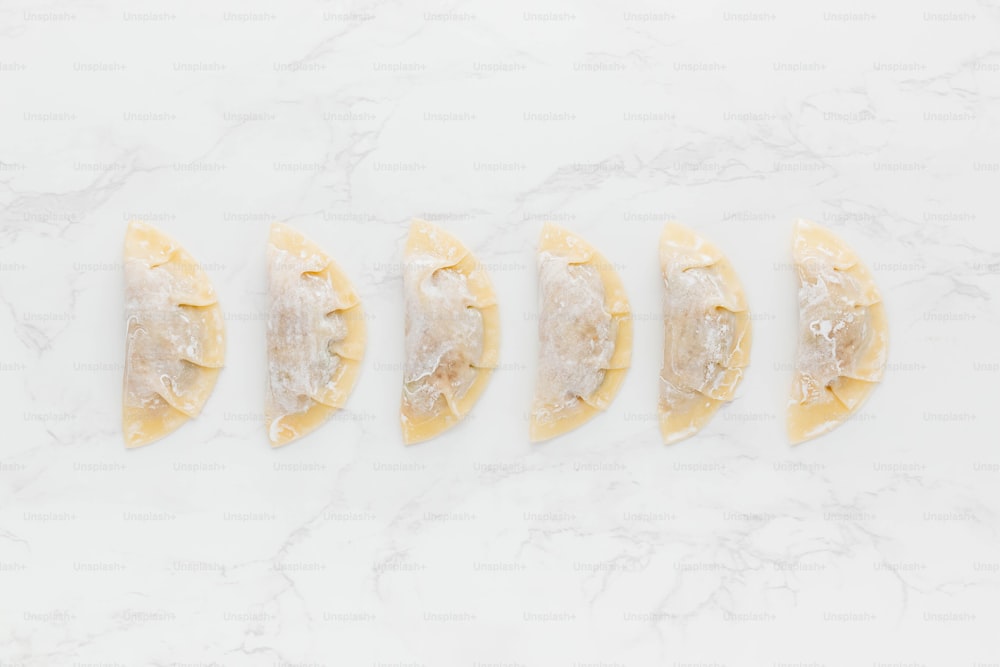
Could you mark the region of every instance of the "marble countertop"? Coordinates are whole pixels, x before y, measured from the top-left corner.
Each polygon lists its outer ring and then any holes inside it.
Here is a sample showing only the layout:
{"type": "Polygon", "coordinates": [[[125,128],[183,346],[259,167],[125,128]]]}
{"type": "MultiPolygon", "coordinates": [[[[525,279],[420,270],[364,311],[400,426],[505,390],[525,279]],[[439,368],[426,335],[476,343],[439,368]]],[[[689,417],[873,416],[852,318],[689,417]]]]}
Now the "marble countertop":
{"type": "Polygon", "coordinates": [[[1000,4],[979,3],[630,3],[145,2],[37,3],[15,0],[0,8],[0,386],[4,432],[0,446],[0,665],[745,666],[911,665],[953,667],[999,664],[1000,456],[997,451],[1000,137],[1000,4]],[[121,253],[125,223],[135,217],[154,223],[184,245],[211,274],[227,319],[228,363],[202,415],[162,442],[126,452],[119,426],[123,348],[121,253]],[[491,268],[504,327],[499,370],[466,423],[429,443],[404,448],[397,419],[402,356],[401,249],[412,217],[432,219],[459,237],[491,268]],[[356,284],[370,320],[367,356],[349,407],[314,435],[281,450],[270,450],[262,423],[266,237],[274,220],[288,222],[324,246],[356,284]],[[579,431],[549,443],[529,445],[526,430],[536,347],[535,243],[546,219],[578,231],[619,267],[636,315],[633,367],[611,408],[579,431]],[[876,275],[890,319],[890,361],[884,381],[854,419],[826,437],[791,448],[783,432],[797,317],[789,238],[797,216],[827,224],[855,248],[876,275]],[[656,241],[668,218],[689,225],[720,245],[742,278],[756,322],[752,360],[738,397],[698,436],[668,448],[661,443],[655,418],[662,335],[656,241]]]}

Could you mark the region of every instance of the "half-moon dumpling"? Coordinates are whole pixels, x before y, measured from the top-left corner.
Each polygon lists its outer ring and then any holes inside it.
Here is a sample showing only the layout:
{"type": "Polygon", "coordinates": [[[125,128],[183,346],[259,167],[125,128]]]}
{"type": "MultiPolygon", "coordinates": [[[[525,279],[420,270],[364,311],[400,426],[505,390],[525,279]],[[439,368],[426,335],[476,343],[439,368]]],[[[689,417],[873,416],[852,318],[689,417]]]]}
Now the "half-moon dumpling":
{"type": "Polygon", "coordinates": [[[269,312],[267,326],[268,369],[265,414],[268,433],[272,446],[284,445],[316,429],[345,403],[357,378],[365,346],[365,324],[360,301],[349,281],[333,261],[315,244],[297,231],[283,224],[275,223],[271,228],[267,252],[269,295],[269,312]]]}
{"type": "Polygon", "coordinates": [[[659,251],[664,287],[664,353],[660,381],[659,415],[661,431],[666,444],[674,443],[695,433],[707,423],[723,403],[731,400],[748,364],[751,341],[751,319],[741,283],[729,261],[714,245],[678,223],[670,223],[663,229],[659,251]]]}
{"type": "Polygon", "coordinates": [[[795,373],[788,413],[788,434],[794,444],[831,431],[859,408],[882,376],[886,360],[888,333],[885,311],[871,273],[847,245],[826,228],[804,220],[798,220],[794,232],[794,258],[799,280],[799,333],[795,373]]]}
{"type": "Polygon", "coordinates": [[[497,364],[499,345],[499,319],[495,294],[485,269],[458,240],[435,225],[417,219],[411,226],[404,254],[403,279],[405,303],[405,359],[401,411],[401,422],[404,442],[410,444],[429,439],[456,424],[469,412],[485,388],[492,371],[497,364]]]}
{"type": "Polygon", "coordinates": [[[189,419],[198,415],[213,389],[224,359],[225,341],[223,319],[213,287],[207,275],[191,256],[171,239],[154,227],[140,222],[130,222],[126,233],[124,256],[126,333],[126,355],[123,385],[123,431],[127,447],[136,447],[150,443],[174,431],[189,419]]]}
{"type": "Polygon", "coordinates": [[[530,421],[530,438],[536,442],[552,438],[578,427],[609,406],[620,387],[630,364],[632,340],[632,326],[629,302],[622,283],[613,266],[586,241],[557,226],[547,223],[541,233],[538,258],[539,293],[539,344],[537,381],[530,421]]]}

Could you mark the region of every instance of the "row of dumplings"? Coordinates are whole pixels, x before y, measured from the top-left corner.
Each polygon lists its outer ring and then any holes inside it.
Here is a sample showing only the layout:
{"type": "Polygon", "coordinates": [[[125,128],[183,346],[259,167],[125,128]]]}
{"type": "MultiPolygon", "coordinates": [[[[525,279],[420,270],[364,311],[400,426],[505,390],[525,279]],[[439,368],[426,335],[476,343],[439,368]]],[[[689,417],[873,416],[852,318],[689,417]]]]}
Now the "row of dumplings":
{"type": "MultiPolygon", "coordinates": [[[[123,431],[127,447],[142,446],[168,434],[202,411],[224,362],[225,338],[222,313],[208,275],[182,247],[148,223],[132,222],[126,232],[125,266],[127,338],[123,394],[123,431]]],[[[496,296],[484,267],[460,241],[434,224],[416,220],[410,228],[403,265],[405,300],[405,359],[400,417],[406,444],[427,440],[456,424],[473,409],[499,360],[500,332],[496,296]]],[[[358,376],[367,338],[361,303],[349,280],[322,249],[293,228],[276,222],[271,228],[267,251],[268,281],[266,428],[272,446],[284,445],[315,430],[346,403],[358,376]]],[[[546,223],[538,249],[539,341],[536,389],[529,421],[532,441],[547,440],[578,427],[611,404],[631,363],[632,327],[629,300],[614,266],[587,242],[565,229],[546,223]]],[[[826,228],[799,220],[794,229],[794,257],[799,280],[799,331],[795,373],[788,413],[790,441],[800,442],[830,431],[858,409],[880,379],[884,368],[888,335],[884,308],[871,274],[849,247],[826,228]]],[[[682,225],[666,224],[658,247],[663,281],[664,347],[659,396],[660,428],[667,444],[689,437],[703,427],[723,403],[732,400],[750,359],[751,317],[740,280],[719,248],[682,225]]]]}

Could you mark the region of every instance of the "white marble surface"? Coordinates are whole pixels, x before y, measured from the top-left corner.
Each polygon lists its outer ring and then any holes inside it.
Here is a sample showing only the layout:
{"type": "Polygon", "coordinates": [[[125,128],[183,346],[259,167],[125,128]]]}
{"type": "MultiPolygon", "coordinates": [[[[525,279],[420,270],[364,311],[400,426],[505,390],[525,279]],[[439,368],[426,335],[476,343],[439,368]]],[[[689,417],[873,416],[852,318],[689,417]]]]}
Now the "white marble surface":
{"type": "Polygon", "coordinates": [[[0,665],[766,665],[916,665],[949,667],[999,664],[1000,458],[997,449],[1000,139],[1000,6],[996,1],[720,4],[388,3],[33,2],[9,0],[0,7],[0,380],[4,429],[0,447],[0,665]],[[123,339],[120,257],[125,222],[135,216],[157,224],[187,247],[213,278],[228,320],[228,364],[202,416],[159,444],[126,452],[118,425],[123,339]],[[397,421],[402,341],[400,255],[409,219],[416,215],[440,222],[493,266],[503,323],[502,367],[466,424],[427,444],[404,448],[397,421]],[[264,243],[271,220],[288,221],[324,245],[354,280],[370,316],[370,347],[349,409],[314,435],[281,451],[270,450],[262,427],[264,243]],[[533,247],[545,218],[579,231],[619,265],[637,315],[633,369],[611,410],[569,437],[532,447],[525,435],[535,353],[533,247]],[[856,248],[877,275],[891,320],[890,371],[859,417],[827,437],[792,449],[782,431],[796,317],[789,244],[792,220],[801,215],[828,224],[856,248]],[[739,397],[695,439],[665,448],[654,423],[661,332],[655,241],[671,216],[715,239],[740,271],[757,321],[751,365],[739,397]]]}

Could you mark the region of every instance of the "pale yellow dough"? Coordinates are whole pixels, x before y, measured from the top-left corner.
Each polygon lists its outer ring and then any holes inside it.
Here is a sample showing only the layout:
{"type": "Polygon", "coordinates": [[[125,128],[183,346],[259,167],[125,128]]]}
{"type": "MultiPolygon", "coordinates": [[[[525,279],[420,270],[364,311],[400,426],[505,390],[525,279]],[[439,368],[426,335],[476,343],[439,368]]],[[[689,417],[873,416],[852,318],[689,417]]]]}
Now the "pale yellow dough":
{"type": "Polygon", "coordinates": [[[484,390],[498,359],[500,334],[499,319],[495,293],[485,269],[462,243],[439,227],[417,219],[412,223],[404,254],[403,279],[406,310],[405,333],[405,362],[401,408],[401,424],[404,442],[408,445],[430,439],[458,423],[472,408],[484,390]]]}
{"type": "Polygon", "coordinates": [[[629,302],[620,278],[612,265],[588,243],[579,237],[553,224],[545,224],[539,241],[539,346],[538,375],[530,419],[530,439],[536,442],[556,437],[578,427],[609,406],[622,384],[630,364],[632,341],[632,325],[629,302]]]}
{"type": "Polygon", "coordinates": [[[334,262],[321,248],[291,227],[276,222],[271,228],[267,252],[269,295],[269,311],[267,327],[268,369],[265,414],[267,430],[272,446],[281,446],[312,432],[344,405],[357,379],[365,347],[366,331],[361,303],[350,282],[334,262]]]}
{"type": "Polygon", "coordinates": [[[126,446],[131,448],[148,444],[174,431],[189,419],[199,414],[213,389],[225,355],[225,338],[222,314],[208,276],[191,256],[171,239],[153,226],[132,221],[127,228],[124,252],[126,335],[126,354],[123,384],[123,430],[126,446]]]}
{"type": "Polygon", "coordinates": [[[707,423],[723,403],[732,400],[749,360],[751,341],[751,319],[741,282],[727,258],[711,243],[679,224],[670,223],[665,226],[660,241],[659,254],[664,287],[664,351],[660,382],[659,419],[664,442],[671,444],[692,435],[707,423]]]}
{"type": "Polygon", "coordinates": [[[829,230],[812,222],[798,220],[794,232],[794,258],[799,280],[799,332],[796,367],[788,413],[788,435],[795,444],[829,432],[856,412],[882,377],[887,355],[888,331],[885,309],[871,273],[850,248],[829,230]]]}

